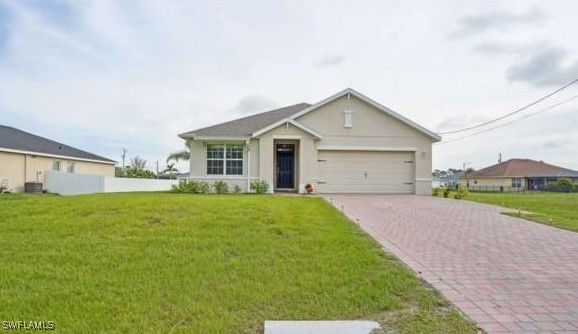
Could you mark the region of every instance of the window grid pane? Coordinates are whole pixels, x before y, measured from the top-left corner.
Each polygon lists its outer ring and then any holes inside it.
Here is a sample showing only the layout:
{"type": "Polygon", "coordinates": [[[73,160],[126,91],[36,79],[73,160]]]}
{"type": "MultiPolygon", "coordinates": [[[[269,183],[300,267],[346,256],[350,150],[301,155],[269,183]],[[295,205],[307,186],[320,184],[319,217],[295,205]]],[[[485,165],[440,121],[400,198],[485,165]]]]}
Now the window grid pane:
{"type": "Polygon", "coordinates": [[[223,161],[221,160],[207,160],[207,174],[212,175],[222,175],[223,173],[223,161]]]}
{"type": "Polygon", "coordinates": [[[227,146],[227,153],[226,155],[227,159],[238,159],[242,160],[243,156],[243,147],[238,145],[229,145],[231,146],[227,146]]]}
{"type": "Polygon", "coordinates": [[[243,175],[243,145],[233,145],[211,144],[207,146],[206,154],[207,158],[207,175],[243,175]]]}
{"type": "Polygon", "coordinates": [[[226,170],[226,174],[229,175],[242,175],[243,160],[228,160],[227,163],[226,170]]]}
{"type": "Polygon", "coordinates": [[[513,178],[512,181],[512,187],[518,188],[522,187],[521,186],[522,181],[521,178],[513,178]]]}
{"type": "Polygon", "coordinates": [[[223,145],[208,145],[207,148],[207,158],[210,159],[223,159],[224,155],[224,149],[223,145]]]}

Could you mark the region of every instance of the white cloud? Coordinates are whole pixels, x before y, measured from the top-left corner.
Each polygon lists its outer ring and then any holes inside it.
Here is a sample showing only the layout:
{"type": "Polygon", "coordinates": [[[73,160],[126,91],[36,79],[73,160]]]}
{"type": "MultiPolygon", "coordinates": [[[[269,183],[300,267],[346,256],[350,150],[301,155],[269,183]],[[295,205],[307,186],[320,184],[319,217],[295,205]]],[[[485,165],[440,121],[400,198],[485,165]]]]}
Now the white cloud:
{"type": "Polygon", "coordinates": [[[253,114],[266,111],[271,110],[278,106],[278,103],[268,97],[256,94],[252,94],[244,97],[240,100],[234,110],[242,114],[253,114]]]}
{"type": "Polygon", "coordinates": [[[472,115],[465,115],[461,114],[463,115],[453,116],[448,118],[442,121],[437,125],[436,130],[440,132],[448,131],[452,131],[456,129],[461,129],[474,126],[490,121],[490,118],[482,116],[472,115]]]}
{"type": "Polygon", "coordinates": [[[472,34],[476,34],[492,30],[504,30],[513,26],[523,24],[534,24],[543,22],[546,17],[545,13],[542,9],[534,7],[523,13],[519,13],[508,11],[493,11],[486,13],[465,16],[458,20],[458,28],[449,37],[464,37],[472,34]]]}
{"type": "Polygon", "coordinates": [[[578,79],[578,60],[566,61],[567,51],[557,48],[547,48],[533,53],[528,56],[523,57],[521,62],[513,65],[508,69],[507,74],[508,80],[515,81],[524,81],[539,86],[550,86],[548,85],[560,86],[566,84],[575,79],[578,79]]]}
{"type": "MultiPolygon", "coordinates": [[[[511,57],[472,56],[472,46],[488,43],[502,43],[506,49],[531,43],[531,37],[561,47],[566,51],[562,59],[550,59],[560,71],[571,68],[576,51],[567,42],[578,27],[572,15],[574,5],[555,3],[543,13],[520,2],[491,2],[476,5],[474,18],[471,7],[457,6],[455,1],[362,1],[353,6],[350,1],[312,2],[303,0],[266,2],[241,1],[225,3],[206,1],[134,1],[91,0],[87,1],[63,1],[49,12],[31,3],[8,1],[0,3],[0,18],[10,17],[2,24],[0,38],[0,121],[117,160],[126,146],[130,156],[139,155],[152,163],[183,147],[183,142],[176,134],[224,121],[251,112],[302,102],[314,103],[346,87],[352,87],[430,129],[443,122],[444,129],[498,116],[543,94],[544,87],[520,85],[510,81],[506,75],[513,62],[511,57]],[[470,37],[448,41],[446,35],[457,24],[470,30],[470,37]],[[516,30],[516,37],[506,34],[496,40],[488,39],[488,34],[473,34],[475,27],[480,31],[516,30]],[[545,29],[530,28],[542,22],[545,29]],[[511,13],[491,16],[487,13],[511,13]]],[[[488,148],[490,135],[436,148],[435,167],[442,168],[468,161],[493,162],[495,146],[488,148]]],[[[522,152],[517,145],[504,134],[500,150],[522,152]]],[[[527,128],[547,134],[555,131],[536,124],[529,121],[527,128]]],[[[530,57],[519,60],[519,66],[532,64],[530,57]]],[[[578,161],[568,158],[572,168],[578,168],[578,161]]],[[[531,82],[530,74],[522,79],[531,82]]]]}
{"type": "Polygon", "coordinates": [[[315,67],[323,68],[326,67],[331,67],[336,66],[342,63],[345,59],[344,57],[340,56],[328,56],[315,63],[315,67]]]}

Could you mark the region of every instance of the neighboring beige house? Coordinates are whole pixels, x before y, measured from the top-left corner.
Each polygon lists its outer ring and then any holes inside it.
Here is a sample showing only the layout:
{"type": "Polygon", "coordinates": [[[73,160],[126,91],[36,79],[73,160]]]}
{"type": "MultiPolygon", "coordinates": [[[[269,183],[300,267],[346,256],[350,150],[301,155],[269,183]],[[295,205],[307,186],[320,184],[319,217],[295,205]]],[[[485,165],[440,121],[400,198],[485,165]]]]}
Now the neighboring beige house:
{"type": "Polygon", "coordinates": [[[224,179],[231,185],[236,184],[246,191],[253,180],[264,180],[270,184],[273,191],[303,192],[306,184],[312,184],[317,193],[378,193],[431,195],[432,143],[440,141],[441,137],[388,108],[352,89],[346,89],[313,105],[302,103],[180,134],[179,136],[187,141],[191,151],[189,179],[211,182],[224,179]]]}
{"type": "Polygon", "coordinates": [[[578,182],[578,171],[573,170],[529,159],[511,159],[506,161],[490,166],[472,173],[467,174],[460,180],[460,184],[467,187],[473,191],[502,191],[507,192],[511,191],[532,190],[543,190],[547,184],[554,182],[562,178],[567,178],[573,180],[573,182],[578,182]]]}
{"type": "Polygon", "coordinates": [[[25,183],[45,183],[45,171],[52,171],[109,176],[114,176],[115,161],[96,155],[11,127],[0,125],[0,181],[7,182],[9,187],[16,192],[24,192],[25,183]]]}

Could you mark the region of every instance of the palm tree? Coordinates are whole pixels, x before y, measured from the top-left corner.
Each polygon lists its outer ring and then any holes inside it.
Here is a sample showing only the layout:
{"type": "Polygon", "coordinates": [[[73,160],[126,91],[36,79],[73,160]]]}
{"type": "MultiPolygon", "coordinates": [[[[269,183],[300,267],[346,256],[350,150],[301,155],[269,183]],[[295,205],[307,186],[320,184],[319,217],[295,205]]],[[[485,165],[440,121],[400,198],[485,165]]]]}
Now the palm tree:
{"type": "Polygon", "coordinates": [[[179,169],[175,168],[175,163],[171,163],[173,164],[167,164],[167,167],[161,172],[164,174],[169,173],[169,178],[172,179],[172,176],[173,172],[178,172],[178,170],[179,169]]]}
{"type": "Polygon", "coordinates": [[[185,160],[183,161],[190,160],[190,152],[187,150],[184,150],[176,152],[170,154],[166,159],[167,165],[169,161],[173,160],[178,163],[179,160],[185,160]]]}

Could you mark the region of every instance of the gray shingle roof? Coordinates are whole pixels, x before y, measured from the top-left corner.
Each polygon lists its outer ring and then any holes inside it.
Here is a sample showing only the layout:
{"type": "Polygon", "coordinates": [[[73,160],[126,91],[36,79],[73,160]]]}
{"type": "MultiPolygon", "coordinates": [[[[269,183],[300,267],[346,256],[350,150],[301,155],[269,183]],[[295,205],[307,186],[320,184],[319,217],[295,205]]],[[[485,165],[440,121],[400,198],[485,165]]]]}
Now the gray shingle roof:
{"type": "Polygon", "coordinates": [[[2,148],[7,149],[31,152],[41,154],[63,156],[75,158],[94,160],[105,162],[114,163],[115,161],[63,144],[39,136],[8,126],[0,125],[0,152],[2,148]]]}
{"type": "Polygon", "coordinates": [[[309,103],[300,103],[298,104],[253,115],[227,122],[203,128],[180,134],[180,137],[200,136],[215,137],[248,137],[253,133],[266,127],[276,122],[293,115],[311,106],[309,103]]]}

